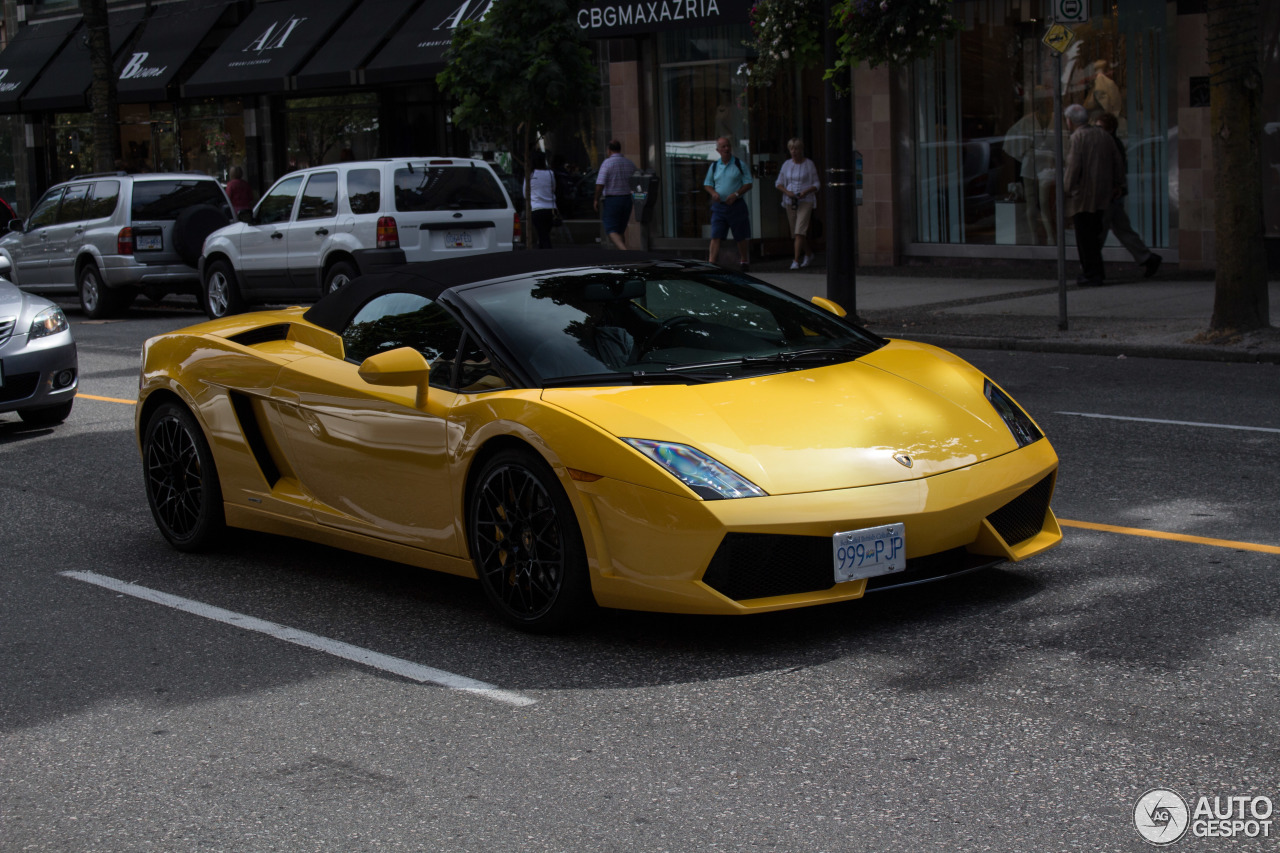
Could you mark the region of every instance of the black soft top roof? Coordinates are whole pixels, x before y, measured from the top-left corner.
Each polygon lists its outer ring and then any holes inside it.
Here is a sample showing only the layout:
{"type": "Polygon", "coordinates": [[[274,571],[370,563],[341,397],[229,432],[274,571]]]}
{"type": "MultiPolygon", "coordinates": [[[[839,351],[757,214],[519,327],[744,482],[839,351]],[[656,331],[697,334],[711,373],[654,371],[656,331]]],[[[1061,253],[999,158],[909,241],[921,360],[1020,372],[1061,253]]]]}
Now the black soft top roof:
{"type": "MultiPolygon", "coordinates": [[[[472,283],[558,269],[626,265],[673,259],[657,254],[642,252],[607,251],[597,248],[529,250],[496,253],[394,266],[358,277],[342,289],[319,300],[303,316],[310,322],[336,332],[344,328],[351,317],[372,298],[387,292],[413,292],[434,300],[448,289],[472,283]]],[[[675,261],[684,265],[690,261],[675,261]]]]}

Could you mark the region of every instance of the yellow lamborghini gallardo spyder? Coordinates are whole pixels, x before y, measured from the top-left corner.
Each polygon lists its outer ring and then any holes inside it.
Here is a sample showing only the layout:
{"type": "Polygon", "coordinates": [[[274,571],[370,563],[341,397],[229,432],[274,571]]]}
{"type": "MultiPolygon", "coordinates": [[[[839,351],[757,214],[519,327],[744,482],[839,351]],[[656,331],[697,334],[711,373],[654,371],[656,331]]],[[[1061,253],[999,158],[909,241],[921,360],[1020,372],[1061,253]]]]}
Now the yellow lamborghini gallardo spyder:
{"type": "Polygon", "coordinates": [[[840,307],[823,299],[818,306],[745,275],[704,263],[594,250],[527,252],[406,265],[363,276],[311,306],[233,316],[152,338],[144,345],[136,423],[149,503],[161,532],[177,549],[194,550],[216,544],[226,526],[283,534],[404,563],[476,578],[502,618],[526,630],[550,631],[574,621],[594,606],[686,613],[745,614],[859,598],[866,591],[942,578],[1046,551],[1062,539],[1050,505],[1058,457],[1035,423],[1007,394],[966,361],[928,345],[880,338],[844,319],[840,307]]]}

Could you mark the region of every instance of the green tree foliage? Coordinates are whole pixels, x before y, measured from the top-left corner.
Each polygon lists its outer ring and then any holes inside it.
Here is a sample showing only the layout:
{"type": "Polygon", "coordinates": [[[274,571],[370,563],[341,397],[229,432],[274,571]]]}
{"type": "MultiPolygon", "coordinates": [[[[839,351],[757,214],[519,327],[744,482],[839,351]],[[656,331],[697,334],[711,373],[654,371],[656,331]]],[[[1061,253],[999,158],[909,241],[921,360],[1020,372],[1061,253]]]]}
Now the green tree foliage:
{"type": "MultiPolygon", "coordinates": [[[[502,0],[493,4],[481,20],[464,22],[454,32],[446,69],[436,77],[441,90],[458,102],[452,120],[462,129],[487,131],[498,138],[510,138],[513,157],[524,168],[526,222],[530,204],[530,158],[539,134],[565,118],[586,113],[600,102],[599,72],[589,43],[575,19],[579,4],[573,0],[502,0]]],[[[531,228],[525,238],[531,241],[531,228]]]]}

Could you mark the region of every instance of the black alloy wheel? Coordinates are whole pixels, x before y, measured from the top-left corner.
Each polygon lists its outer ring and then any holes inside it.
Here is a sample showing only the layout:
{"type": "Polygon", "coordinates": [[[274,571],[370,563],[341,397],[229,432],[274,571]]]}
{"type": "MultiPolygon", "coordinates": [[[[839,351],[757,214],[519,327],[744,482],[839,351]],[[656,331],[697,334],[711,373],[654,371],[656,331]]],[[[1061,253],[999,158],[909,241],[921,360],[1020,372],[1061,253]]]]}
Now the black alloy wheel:
{"type": "Polygon", "coordinates": [[[583,543],[571,504],[547,464],[528,450],[503,450],[486,462],[473,489],[469,517],[469,536],[472,558],[487,598],[507,622],[523,630],[544,633],[563,629],[577,623],[593,605],[583,543]]]}
{"type": "Polygon", "coordinates": [[[209,445],[193,415],[180,403],[168,402],[161,405],[146,424],[143,441],[144,474],[148,502],[160,531],[174,547],[184,551],[195,551],[208,547],[220,536],[225,527],[221,488],[209,445]]]}

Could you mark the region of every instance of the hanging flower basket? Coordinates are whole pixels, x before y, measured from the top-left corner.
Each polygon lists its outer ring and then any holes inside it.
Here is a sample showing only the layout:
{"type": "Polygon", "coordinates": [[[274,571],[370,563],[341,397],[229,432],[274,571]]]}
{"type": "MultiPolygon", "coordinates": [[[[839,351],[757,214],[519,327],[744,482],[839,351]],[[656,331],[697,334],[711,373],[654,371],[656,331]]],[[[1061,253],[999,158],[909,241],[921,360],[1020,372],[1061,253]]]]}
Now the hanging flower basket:
{"type": "Polygon", "coordinates": [[[863,62],[874,68],[880,64],[903,63],[931,56],[938,45],[954,36],[962,27],[953,16],[950,0],[842,0],[833,7],[832,24],[839,31],[838,48],[840,56],[837,69],[856,62],[863,62]]]}
{"type": "Polygon", "coordinates": [[[756,51],[757,56],[752,62],[741,65],[737,72],[751,84],[764,85],[771,83],[785,66],[805,67],[822,62],[822,0],[760,0],[751,8],[750,21],[753,39],[744,44],[756,51]]]}

